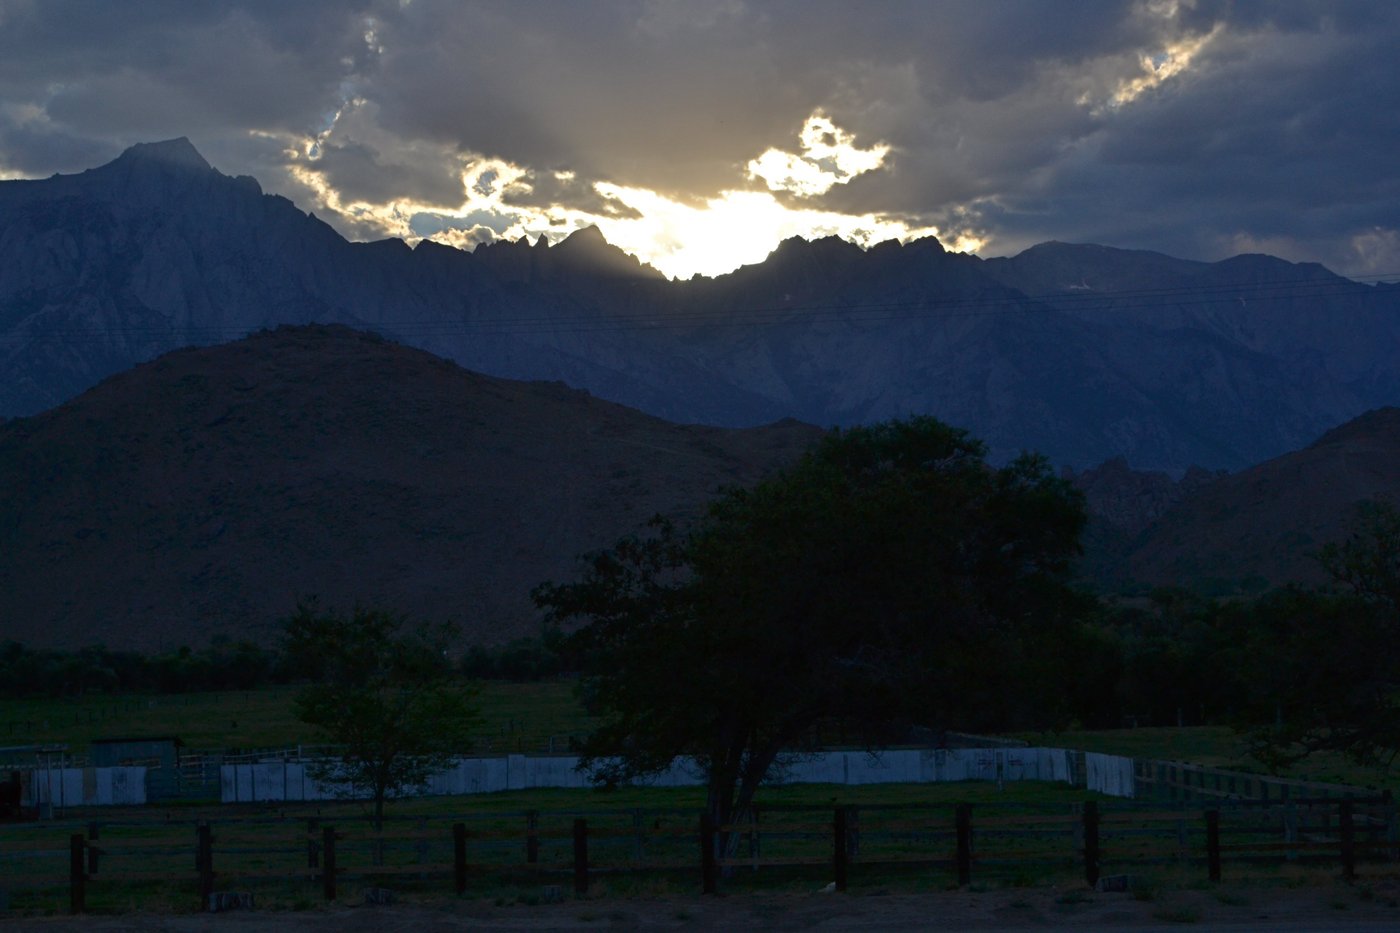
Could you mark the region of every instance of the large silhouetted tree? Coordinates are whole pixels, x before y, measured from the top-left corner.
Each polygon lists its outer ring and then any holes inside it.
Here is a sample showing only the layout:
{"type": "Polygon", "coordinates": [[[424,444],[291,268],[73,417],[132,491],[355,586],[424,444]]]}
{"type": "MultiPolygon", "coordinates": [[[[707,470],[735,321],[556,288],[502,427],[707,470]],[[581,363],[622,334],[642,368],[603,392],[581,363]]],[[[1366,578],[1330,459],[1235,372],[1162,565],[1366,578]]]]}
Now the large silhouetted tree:
{"type": "Polygon", "coordinates": [[[1000,469],[987,465],[981,443],[929,417],[833,432],[790,469],[752,488],[727,491],[684,535],[665,522],[588,558],[582,580],[537,588],[536,599],[556,624],[579,626],[573,638],[585,666],[587,696],[605,718],[586,743],[584,764],[603,782],[620,782],[660,772],[681,755],[693,756],[707,775],[709,814],[721,826],[745,815],[759,785],[779,758],[805,741],[815,724],[837,717],[876,740],[878,727],[912,720],[950,729],[1030,724],[1053,711],[1055,690],[1031,696],[1030,686],[1063,674],[1053,668],[1063,653],[1056,636],[1083,604],[1066,584],[1084,518],[1080,496],[1039,458],[1025,456],[1000,469]]]}

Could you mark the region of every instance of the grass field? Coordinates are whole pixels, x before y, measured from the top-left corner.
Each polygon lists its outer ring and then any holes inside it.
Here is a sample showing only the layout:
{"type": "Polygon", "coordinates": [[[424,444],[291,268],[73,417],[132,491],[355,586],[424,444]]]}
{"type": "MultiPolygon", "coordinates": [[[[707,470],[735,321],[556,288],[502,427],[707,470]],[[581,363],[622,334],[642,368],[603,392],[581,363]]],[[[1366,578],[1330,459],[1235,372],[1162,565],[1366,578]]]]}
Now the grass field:
{"type": "MultiPolygon", "coordinates": [[[[293,709],[294,687],[267,687],[260,690],[142,696],[93,695],[62,699],[0,700],[0,746],[63,742],[81,756],[92,739],[125,736],[179,736],[189,750],[270,749],[317,743],[322,740],[296,718],[293,709]]],[[[572,680],[531,683],[484,682],[480,684],[481,724],[475,739],[475,753],[566,753],[570,736],[583,736],[593,724],[575,697],[572,680]]],[[[1267,770],[1249,755],[1247,739],[1227,727],[1186,727],[1031,733],[1018,733],[1015,737],[1034,744],[1259,772],[1267,770]]],[[[1288,771],[1287,776],[1309,780],[1400,790],[1400,776],[1358,766],[1338,755],[1317,756],[1288,771]]]]}
{"type": "MultiPolygon", "coordinates": [[[[1019,733],[1015,736],[1036,745],[1068,748],[1138,758],[1186,762],[1213,767],[1268,774],[1269,769],[1251,756],[1247,737],[1228,727],[1174,727],[1033,733],[1019,733]]],[[[1400,791],[1400,774],[1363,766],[1338,754],[1318,754],[1283,772],[1282,776],[1304,780],[1400,791]]]]}
{"type": "MultiPolygon", "coordinates": [[[[0,745],[64,743],[79,755],[93,739],[126,736],[178,736],[190,750],[285,748],[322,741],[315,733],[297,719],[292,706],[296,687],[267,687],[260,690],[139,696],[91,695],[62,699],[0,700],[0,745]]],[[[483,682],[480,686],[481,725],[475,740],[475,752],[565,752],[568,736],[587,733],[592,723],[574,697],[572,681],[531,683],[483,682]]]]}

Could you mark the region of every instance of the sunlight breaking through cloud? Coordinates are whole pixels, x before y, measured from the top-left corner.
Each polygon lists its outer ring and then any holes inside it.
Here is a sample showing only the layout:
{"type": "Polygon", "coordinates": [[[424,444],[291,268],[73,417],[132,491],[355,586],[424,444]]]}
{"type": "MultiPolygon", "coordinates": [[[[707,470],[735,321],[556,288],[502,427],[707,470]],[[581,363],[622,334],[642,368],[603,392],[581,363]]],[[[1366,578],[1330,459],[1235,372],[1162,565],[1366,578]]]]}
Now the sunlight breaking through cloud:
{"type": "Polygon", "coordinates": [[[1140,55],[1141,74],[1121,82],[1106,103],[1095,109],[1097,113],[1119,108],[1131,103],[1149,91],[1186,72],[1196,56],[1222,33],[1224,25],[1218,22],[1210,32],[1202,35],[1185,38],[1169,44],[1155,53],[1140,55]]]}
{"type": "Polygon", "coordinates": [[[819,111],[808,117],[799,135],[802,152],[797,154],[771,148],[747,164],[748,178],[762,179],[771,191],[786,191],[803,198],[824,194],[837,184],[846,184],[856,176],[879,168],[891,149],[888,145],[878,144],[865,150],[854,145],[855,137],[836,126],[823,112],[819,111]]]}
{"type": "Polygon", "coordinates": [[[606,239],[672,277],[722,274],[746,264],[762,261],[780,241],[797,235],[809,239],[835,235],[865,247],[886,240],[938,235],[936,227],[911,227],[902,222],[872,214],[852,215],[814,209],[792,209],[767,192],[727,191],[705,201],[703,207],[687,205],[648,190],[598,183],[599,192],[639,211],[640,218],[600,218],[595,221],[606,239]]]}
{"type": "MultiPolygon", "coordinates": [[[[454,207],[403,198],[380,202],[346,198],[320,163],[342,115],[358,105],[350,99],[343,110],[328,116],[325,131],[286,144],[289,174],[312,194],[321,209],[338,214],[360,234],[399,237],[411,243],[427,238],[465,249],[497,239],[548,238],[552,243],[585,226],[597,226],[608,241],[672,278],[723,274],[746,264],[762,261],[783,239],[798,236],[811,239],[834,235],[866,247],[885,241],[940,235],[940,229],[874,213],[855,214],[784,204],[780,192],[810,199],[882,166],[891,147],[881,143],[864,149],[820,110],[808,117],[799,134],[800,155],[770,149],[748,163],[745,181],[763,180],[769,191],[726,189],[698,202],[684,201],[650,189],[598,180],[584,186],[595,202],[586,209],[564,203],[531,204],[531,196],[554,185],[578,185],[574,171],[562,170],[545,173],[501,159],[474,154],[459,156],[462,201],[454,207]]],[[[982,247],[984,239],[969,229],[950,233],[948,247],[969,252],[982,247]]]]}

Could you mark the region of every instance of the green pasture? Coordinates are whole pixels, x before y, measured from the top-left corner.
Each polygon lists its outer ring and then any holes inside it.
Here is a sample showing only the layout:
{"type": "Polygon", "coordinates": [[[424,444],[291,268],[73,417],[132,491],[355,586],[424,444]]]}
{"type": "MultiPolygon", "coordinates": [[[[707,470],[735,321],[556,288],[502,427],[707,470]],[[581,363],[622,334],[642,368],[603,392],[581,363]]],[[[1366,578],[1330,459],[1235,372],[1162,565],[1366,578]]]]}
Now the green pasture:
{"type": "MultiPolygon", "coordinates": [[[[1185,762],[1212,767],[1257,773],[1272,773],[1270,769],[1251,755],[1247,736],[1224,725],[1197,727],[1144,727],[1127,729],[1016,733],[1016,737],[1035,745],[1067,748],[1137,758],[1185,762]]],[[[1281,772],[1280,776],[1303,780],[1400,791],[1400,774],[1380,768],[1364,766],[1338,753],[1319,753],[1281,772]]]]}
{"type": "MultiPolygon", "coordinates": [[[[279,686],[247,691],[154,695],[90,695],[54,699],[0,700],[0,746],[66,742],[75,754],[83,754],[92,739],[139,735],[180,737],[189,751],[286,748],[320,741],[317,735],[294,716],[293,703],[296,687],[279,686]]],[[[594,724],[579,703],[571,680],[524,683],[480,682],[481,721],[474,740],[474,751],[481,754],[515,752],[539,754],[567,752],[569,738],[585,735],[594,724]]],[[[1112,730],[1016,733],[1015,737],[1033,744],[1263,773],[1269,770],[1250,756],[1247,738],[1227,727],[1141,728],[1112,730]]],[[[1340,755],[1317,755],[1284,773],[1286,777],[1400,790],[1396,775],[1358,765],[1340,755]]]]}
{"type": "MultiPolygon", "coordinates": [[[[79,755],[93,739],[127,736],[178,736],[189,750],[257,749],[284,748],[321,741],[315,732],[296,718],[293,705],[296,687],[274,686],[256,690],[160,695],[90,695],[52,699],[0,700],[0,746],[64,742],[79,755]]],[[[481,722],[474,743],[476,752],[565,752],[569,736],[579,736],[591,729],[591,722],[574,696],[572,681],[529,683],[484,682],[479,684],[481,722]]]]}

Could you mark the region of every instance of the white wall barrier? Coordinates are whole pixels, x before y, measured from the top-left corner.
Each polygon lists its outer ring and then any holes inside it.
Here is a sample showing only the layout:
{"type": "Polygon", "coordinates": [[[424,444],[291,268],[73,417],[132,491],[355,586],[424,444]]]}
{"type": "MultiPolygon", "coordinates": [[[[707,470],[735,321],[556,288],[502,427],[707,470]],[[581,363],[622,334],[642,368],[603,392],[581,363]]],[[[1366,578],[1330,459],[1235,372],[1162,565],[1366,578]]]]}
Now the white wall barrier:
{"type": "Polygon", "coordinates": [[[29,770],[27,781],[22,781],[21,802],[23,806],[50,806],[57,809],[82,806],[140,805],[146,803],[146,768],[137,766],[81,768],[45,768],[29,770]]]}
{"type": "MultiPolygon", "coordinates": [[[[1064,749],[1032,747],[890,750],[881,752],[841,751],[795,756],[778,763],[770,773],[769,784],[826,783],[850,785],[885,783],[924,783],[970,781],[1071,781],[1070,753],[1064,749]]],[[[577,756],[542,757],[510,755],[497,758],[461,758],[450,768],[431,776],[423,792],[429,795],[457,795],[540,788],[580,788],[592,786],[586,774],[577,771],[577,756]]],[[[49,805],[55,808],[82,806],[137,805],[146,803],[146,767],[36,769],[28,772],[21,802],[27,806],[49,805]]],[[[336,799],[338,787],[316,781],[303,763],[280,760],[247,764],[224,764],[220,771],[222,802],[298,801],[336,799]]],[[[1133,798],[1135,794],[1133,758],[1084,752],[1084,788],[1111,796],[1133,798]]],[[[704,782],[699,768],[690,759],[678,759],[668,771],[641,782],[649,786],[696,786],[704,782]]]]}
{"type": "MultiPolygon", "coordinates": [[[[1020,748],[897,749],[882,752],[844,751],[795,756],[775,766],[768,779],[771,784],[818,783],[848,784],[953,782],[970,780],[1070,782],[1069,752],[1060,748],[1020,748]]],[[[431,795],[456,795],[539,788],[579,788],[592,786],[586,774],[577,771],[578,758],[570,756],[543,757],[510,755],[498,758],[461,758],[450,768],[430,776],[423,793],[431,795]]],[[[247,764],[224,764],[221,769],[221,800],[225,803],[330,799],[338,796],[335,786],[321,785],[308,775],[306,766],[298,762],[277,761],[247,764]]],[[[690,759],[678,759],[669,770],[642,782],[648,786],[696,786],[704,782],[699,768],[690,759]]],[[[1127,762],[1127,788],[1131,796],[1132,759],[1121,759],[1127,762]]],[[[1110,773],[1105,766],[1097,766],[1093,774],[1110,773]]]]}
{"type": "Polygon", "coordinates": [[[1087,790],[1095,791],[1109,796],[1135,798],[1134,759],[1126,757],[1087,752],[1084,754],[1085,764],[1085,786],[1087,790]]]}

